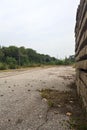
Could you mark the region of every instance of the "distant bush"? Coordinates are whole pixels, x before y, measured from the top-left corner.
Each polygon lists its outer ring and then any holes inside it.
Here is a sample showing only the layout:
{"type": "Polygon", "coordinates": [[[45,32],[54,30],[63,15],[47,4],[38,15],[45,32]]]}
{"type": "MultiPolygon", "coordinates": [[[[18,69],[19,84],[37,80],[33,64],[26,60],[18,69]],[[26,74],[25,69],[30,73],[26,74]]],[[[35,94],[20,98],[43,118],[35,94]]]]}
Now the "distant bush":
{"type": "Polygon", "coordinates": [[[9,64],[17,64],[17,62],[15,58],[11,57],[7,57],[6,59],[6,63],[9,64]]]}
{"type": "Polygon", "coordinates": [[[7,65],[8,63],[8,68],[11,69],[16,69],[17,67],[17,62],[15,58],[11,57],[7,57],[6,60],[7,65]]]}
{"type": "Polygon", "coordinates": [[[37,53],[36,51],[30,48],[20,47],[12,46],[8,46],[10,47],[0,47],[0,68],[1,70],[8,69],[13,69],[25,67],[38,67],[44,65],[42,66],[47,65],[73,65],[71,64],[75,63],[75,57],[76,56],[72,55],[67,58],[66,56],[64,59],[58,59],[54,57],[49,56],[49,55],[37,53]]]}
{"type": "Polygon", "coordinates": [[[4,70],[8,68],[6,64],[4,63],[0,63],[0,70],[4,70]]]}
{"type": "MultiPolygon", "coordinates": [[[[27,66],[28,67],[39,67],[43,64],[37,63],[29,63],[27,66]]],[[[26,66],[25,66],[25,67],[26,67],[26,66]]]]}
{"type": "Polygon", "coordinates": [[[62,59],[58,60],[57,60],[55,64],[58,65],[64,65],[64,60],[60,60],[62,59]]]}
{"type": "Polygon", "coordinates": [[[16,65],[12,63],[12,64],[9,65],[9,69],[16,69],[18,67],[16,65]]]}

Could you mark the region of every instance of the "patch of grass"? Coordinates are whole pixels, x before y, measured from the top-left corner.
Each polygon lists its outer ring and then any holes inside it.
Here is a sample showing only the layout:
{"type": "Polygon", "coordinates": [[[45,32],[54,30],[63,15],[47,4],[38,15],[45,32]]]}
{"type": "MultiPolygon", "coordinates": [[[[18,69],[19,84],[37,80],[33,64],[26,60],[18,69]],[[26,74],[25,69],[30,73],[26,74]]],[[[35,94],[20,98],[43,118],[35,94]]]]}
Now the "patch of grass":
{"type": "Polygon", "coordinates": [[[46,98],[47,99],[49,108],[55,109],[59,112],[66,115],[67,112],[70,112],[71,113],[70,120],[68,123],[69,123],[71,128],[77,130],[87,130],[87,119],[86,114],[82,106],[82,102],[80,98],[78,97],[75,83],[72,83],[66,87],[69,87],[70,89],[70,91],[63,92],[63,91],[61,92],[57,90],[49,89],[43,89],[40,91],[41,93],[42,98],[46,98]]]}
{"type": "Polygon", "coordinates": [[[0,63],[0,70],[6,70],[7,69],[7,65],[3,63],[0,63]]]}
{"type": "Polygon", "coordinates": [[[42,98],[46,98],[48,101],[48,105],[54,107],[54,108],[58,108],[60,104],[61,107],[65,107],[65,103],[66,105],[69,101],[71,94],[70,96],[70,92],[61,92],[57,90],[49,89],[43,89],[40,91],[41,93],[42,98]],[[51,104],[53,105],[50,105],[51,104]]]}
{"type": "Polygon", "coordinates": [[[54,107],[54,103],[52,101],[48,101],[49,108],[50,107],[54,107]]]}
{"type": "Polygon", "coordinates": [[[47,89],[43,90],[42,88],[41,92],[40,90],[42,98],[46,98],[48,101],[48,105],[49,107],[53,107],[54,105],[54,104],[50,97],[50,94],[48,94],[52,91],[49,89],[47,89]]]}
{"type": "Polygon", "coordinates": [[[75,128],[75,130],[87,130],[87,124],[86,120],[87,119],[83,120],[82,119],[78,117],[77,121],[76,119],[73,119],[73,116],[70,120],[70,121],[67,122],[70,124],[70,128],[75,128]]]}

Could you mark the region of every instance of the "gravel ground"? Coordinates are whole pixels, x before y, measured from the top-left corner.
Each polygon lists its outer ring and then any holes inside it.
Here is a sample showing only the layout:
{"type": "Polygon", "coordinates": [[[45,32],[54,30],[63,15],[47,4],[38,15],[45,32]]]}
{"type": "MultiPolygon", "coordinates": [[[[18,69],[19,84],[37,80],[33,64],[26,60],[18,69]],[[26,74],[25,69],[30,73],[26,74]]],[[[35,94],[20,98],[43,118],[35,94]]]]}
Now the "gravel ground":
{"type": "Polygon", "coordinates": [[[66,86],[75,80],[75,69],[69,66],[64,66],[58,67],[54,66],[56,67],[45,67],[35,68],[23,70],[17,71],[19,70],[4,72],[0,72],[0,130],[70,130],[68,122],[69,118],[68,116],[63,113],[57,113],[53,110],[48,111],[48,105],[46,100],[42,98],[39,91],[37,90],[48,89],[46,88],[50,89],[62,91],[68,91],[71,89],[66,86]]]}

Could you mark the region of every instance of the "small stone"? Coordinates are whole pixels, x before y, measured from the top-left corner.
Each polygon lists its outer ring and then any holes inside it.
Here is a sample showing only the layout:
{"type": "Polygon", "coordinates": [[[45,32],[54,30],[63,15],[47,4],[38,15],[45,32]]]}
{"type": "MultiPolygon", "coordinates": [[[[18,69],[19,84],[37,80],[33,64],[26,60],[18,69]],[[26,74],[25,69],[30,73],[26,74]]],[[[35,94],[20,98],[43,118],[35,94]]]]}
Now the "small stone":
{"type": "Polygon", "coordinates": [[[59,109],[61,106],[62,105],[58,105],[59,109]]]}
{"type": "Polygon", "coordinates": [[[0,95],[1,97],[5,95],[0,95]]]}
{"type": "Polygon", "coordinates": [[[16,122],[16,124],[21,124],[23,121],[23,119],[18,119],[16,122]]]}
{"type": "Polygon", "coordinates": [[[73,101],[68,101],[71,103],[73,103],[73,101]]]}
{"type": "Polygon", "coordinates": [[[54,114],[60,114],[56,111],[54,111],[54,114]]]}
{"type": "Polygon", "coordinates": [[[9,122],[12,120],[8,119],[9,122]]]}
{"type": "Polygon", "coordinates": [[[43,82],[43,84],[46,84],[46,82],[43,82]]]}
{"type": "Polygon", "coordinates": [[[69,112],[66,113],[67,116],[71,116],[73,114],[69,112]]]}
{"type": "Polygon", "coordinates": [[[47,102],[47,100],[48,99],[44,98],[41,100],[47,102]]]}

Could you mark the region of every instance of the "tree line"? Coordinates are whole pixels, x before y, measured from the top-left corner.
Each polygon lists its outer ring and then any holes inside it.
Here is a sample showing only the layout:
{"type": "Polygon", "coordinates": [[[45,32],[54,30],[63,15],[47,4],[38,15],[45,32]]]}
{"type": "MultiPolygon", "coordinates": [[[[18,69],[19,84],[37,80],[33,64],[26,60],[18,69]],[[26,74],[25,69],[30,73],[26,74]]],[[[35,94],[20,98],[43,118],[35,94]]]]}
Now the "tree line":
{"type": "Polygon", "coordinates": [[[71,64],[73,61],[72,57],[71,59],[69,58],[65,58],[64,60],[58,59],[54,57],[48,56],[50,55],[40,54],[38,53],[34,50],[30,48],[26,48],[22,46],[23,47],[10,46],[8,47],[0,47],[0,69],[4,70],[5,69],[14,69],[22,67],[29,67],[34,66],[49,65],[54,65],[71,64]]]}

